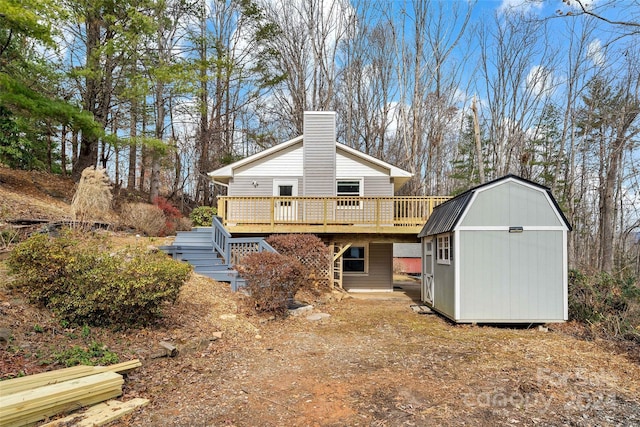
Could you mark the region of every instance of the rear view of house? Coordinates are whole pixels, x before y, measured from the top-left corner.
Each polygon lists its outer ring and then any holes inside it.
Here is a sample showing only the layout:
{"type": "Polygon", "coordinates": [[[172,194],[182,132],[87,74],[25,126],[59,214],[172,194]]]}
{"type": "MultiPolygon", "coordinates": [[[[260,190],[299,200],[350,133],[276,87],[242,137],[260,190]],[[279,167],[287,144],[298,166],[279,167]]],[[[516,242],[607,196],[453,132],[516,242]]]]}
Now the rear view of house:
{"type": "Polygon", "coordinates": [[[456,322],[469,323],[540,323],[565,321],[568,317],[568,283],[567,234],[571,228],[548,188],[513,175],[508,175],[470,190],[436,207],[420,233],[423,265],[422,299],[437,311],[456,322]]]}
{"type": "Polygon", "coordinates": [[[309,233],[317,235],[333,248],[334,263],[330,274],[335,285],[351,291],[392,291],[393,242],[418,242],[417,234],[435,205],[449,198],[445,197],[401,197],[393,195],[413,176],[408,172],[336,141],[336,112],[304,112],[304,131],[302,135],[209,173],[213,183],[227,187],[227,196],[218,198],[218,213],[221,225],[229,235],[237,238],[266,236],[276,233],[309,233]]]}

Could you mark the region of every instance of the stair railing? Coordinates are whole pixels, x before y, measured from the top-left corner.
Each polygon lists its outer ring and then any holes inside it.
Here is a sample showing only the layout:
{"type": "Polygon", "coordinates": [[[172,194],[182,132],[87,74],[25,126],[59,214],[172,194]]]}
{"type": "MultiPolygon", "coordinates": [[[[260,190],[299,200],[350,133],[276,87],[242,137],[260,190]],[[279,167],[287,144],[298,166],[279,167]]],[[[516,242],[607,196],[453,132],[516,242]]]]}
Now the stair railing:
{"type": "Polygon", "coordinates": [[[278,252],[261,237],[251,237],[233,238],[230,233],[226,230],[218,217],[213,217],[212,235],[214,248],[224,260],[226,264],[230,267],[241,262],[242,258],[251,253],[267,251],[268,252],[278,252]]]}
{"type": "Polygon", "coordinates": [[[231,235],[225,228],[220,220],[220,218],[214,215],[212,223],[212,233],[213,245],[214,249],[224,260],[226,264],[229,264],[229,259],[228,255],[230,252],[228,251],[229,239],[231,239],[231,235]]]}

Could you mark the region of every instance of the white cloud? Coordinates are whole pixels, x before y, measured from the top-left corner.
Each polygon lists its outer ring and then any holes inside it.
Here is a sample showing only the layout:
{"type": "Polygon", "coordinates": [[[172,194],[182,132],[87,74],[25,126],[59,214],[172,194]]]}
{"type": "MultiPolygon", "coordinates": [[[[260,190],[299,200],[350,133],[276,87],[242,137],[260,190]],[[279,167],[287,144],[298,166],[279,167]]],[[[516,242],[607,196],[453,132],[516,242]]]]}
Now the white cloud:
{"type": "Polygon", "coordinates": [[[531,68],[526,78],[526,86],[537,96],[543,95],[546,96],[552,96],[556,83],[552,70],[548,69],[541,65],[536,65],[531,68]]]}
{"type": "Polygon", "coordinates": [[[590,42],[587,48],[587,56],[596,66],[601,67],[605,65],[606,57],[604,49],[602,43],[599,39],[595,39],[594,41],[590,42]]]}
{"type": "Polygon", "coordinates": [[[543,0],[503,0],[497,10],[501,14],[513,12],[524,13],[541,10],[543,6],[543,0]]]}

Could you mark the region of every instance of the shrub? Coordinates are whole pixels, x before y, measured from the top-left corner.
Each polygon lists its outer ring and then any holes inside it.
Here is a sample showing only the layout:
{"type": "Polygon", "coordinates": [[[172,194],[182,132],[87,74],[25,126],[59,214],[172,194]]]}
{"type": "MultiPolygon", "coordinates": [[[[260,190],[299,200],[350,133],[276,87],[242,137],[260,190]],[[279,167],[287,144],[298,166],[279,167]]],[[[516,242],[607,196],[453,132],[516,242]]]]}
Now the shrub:
{"type": "Polygon", "coordinates": [[[213,217],[217,214],[217,208],[210,206],[199,206],[192,210],[189,216],[194,226],[211,226],[213,221],[213,217]]]}
{"type": "Polygon", "coordinates": [[[163,211],[165,219],[165,223],[164,228],[161,232],[161,235],[166,235],[171,234],[175,232],[179,221],[182,216],[181,212],[169,202],[169,201],[162,197],[158,196],[153,199],[153,204],[163,211]]]}
{"type": "Polygon", "coordinates": [[[319,237],[309,234],[287,234],[285,235],[275,235],[269,236],[266,240],[269,244],[281,254],[292,257],[300,261],[305,268],[303,272],[308,279],[302,285],[303,290],[314,292],[326,291],[331,288],[331,283],[328,276],[331,260],[329,248],[325,245],[319,237]]]}
{"type": "Polygon", "coordinates": [[[31,301],[49,308],[64,321],[74,324],[133,326],[150,324],[161,315],[163,305],[168,302],[175,302],[181,287],[190,274],[190,266],[170,259],[163,254],[136,248],[113,252],[105,240],[91,235],[87,236],[67,231],[55,238],[44,235],[37,235],[18,245],[12,252],[8,260],[9,272],[17,277],[17,286],[23,290],[31,301]]]}
{"type": "Polygon", "coordinates": [[[191,230],[193,226],[192,222],[189,218],[185,217],[180,217],[176,222],[176,231],[187,231],[191,230]]]}
{"type": "Polygon", "coordinates": [[[77,189],[72,200],[72,215],[74,220],[81,221],[98,220],[107,219],[111,208],[112,199],[111,184],[109,178],[104,169],[90,167],[83,170],[77,189]]]}
{"type": "Polygon", "coordinates": [[[117,363],[119,360],[117,354],[111,351],[104,345],[94,341],[85,347],[75,345],[70,348],[58,353],[54,353],[53,356],[56,362],[68,367],[79,365],[86,365],[90,366],[99,365],[109,365],[117,363]]]}
{"type": "Polygon", "coordinates": [[[286,314],[289,302],[300,288],[305,279],[303,266],[294,258],[271,252],[261,252],[247,255],[243,260],[243,266],[235,266],[247,282],[247,286],[254,311],[261,313],[268,313],[278,316],[282,316],[286,314]]]}
{"type": "Polygon", "coordinates": [[[149,236],[160,236],[165,228],[166,218],[161,209],[154,205],[143,203],[128,203],[123,206],[120,217],[123,224],[149,236]]]}
{"type": "Polygon", "coordinates": [[[596,335],[640,341],[640,288],[633,278],[617,279],[606,273],[585,274],[573,269],[569,274],[569,312],[570,318],[588,324],[596,335]]]}

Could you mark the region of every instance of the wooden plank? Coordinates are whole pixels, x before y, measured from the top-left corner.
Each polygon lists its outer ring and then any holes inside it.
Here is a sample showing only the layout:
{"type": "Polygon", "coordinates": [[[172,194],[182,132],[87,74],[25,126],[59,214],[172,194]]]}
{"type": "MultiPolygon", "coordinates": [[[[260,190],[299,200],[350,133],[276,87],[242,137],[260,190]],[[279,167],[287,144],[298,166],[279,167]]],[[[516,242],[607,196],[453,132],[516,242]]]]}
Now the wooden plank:
{"type": "Polygon", "coordinates": [[[0,421],[0,426],[5,427],[19,427],[26,426],[62,413],[65,413],[118,397],[122,394],[121,388],[119,387],[97,394],[79,398],[71,402],[62,403],[45,409],[46,413],[43,411],[26,414],[19,417],[0,421]]]}
{"type": "Polygon", "coordinates": [[[78,366],[40,373],[23,377],[6,380],[0,382],[0,397],[2,397],[22,391],[57,383],[94,374],[96,372],[93,366],[83,366],[78,366]]]}
{"type": "Polygon", "coordinates": [[[135,398],[125,402],[112,400],[92,406],[82,413],[73,414],[69,416],[42,425],[39,427],[62,427],[71,424],[75,427],[85,427],[100,426],[117,419],[132,412],[138,408],[145,406],[149,403],[149,399],[139,398],[135,398]]]}
{"type": "Polygon", "coordinates": [[[124,381],[121,375],[111,372],[102,372],[88,376],[19,392],[3,397],[0,402],[0,426],[9,425],[16,422],[37,417],[36,421],[59,413],[60,407],[71,405],[88,404],[87,402],[95,403],[95,397],[107,394],[111,397],[121,394],[121,387],[124,381]]]}
{"type": "Polygon", "coordinates": [[[74,410],[86,405],[95,403],[119,396],[122,392],[122,384],[104,384],[100,387],[82,389],[74,390],[68,394],[59,396],[56,398],[46,398],[30,402],[25,406],[19,404],[8,407],[0,417],[0,426],[4,421],[21,420],[33,416],[39,416],[36,420],[55,415],[61,412],[74,410]]]}
{"type": "Polygon", "coordinates": [[[128,361],[106,366],[97,366],[93,367],[95,372],[106,372],[106,371],[118,373],[125,373],[134,369],[142,366],[141,360],[137,359],[132,360],[128,361]]]}
{"type": "Polygon", "coordinates": [[[142,365],[139,359],[134,359],[129,361],[107,366],[88,366],[82,365],[50,371],[18,378],[11,379],[0,382],[0,397],[35,388],[62,382],[95,374],[97,372],[104,372],[108,371],[116,373],[125,373],[142,365]]]}

